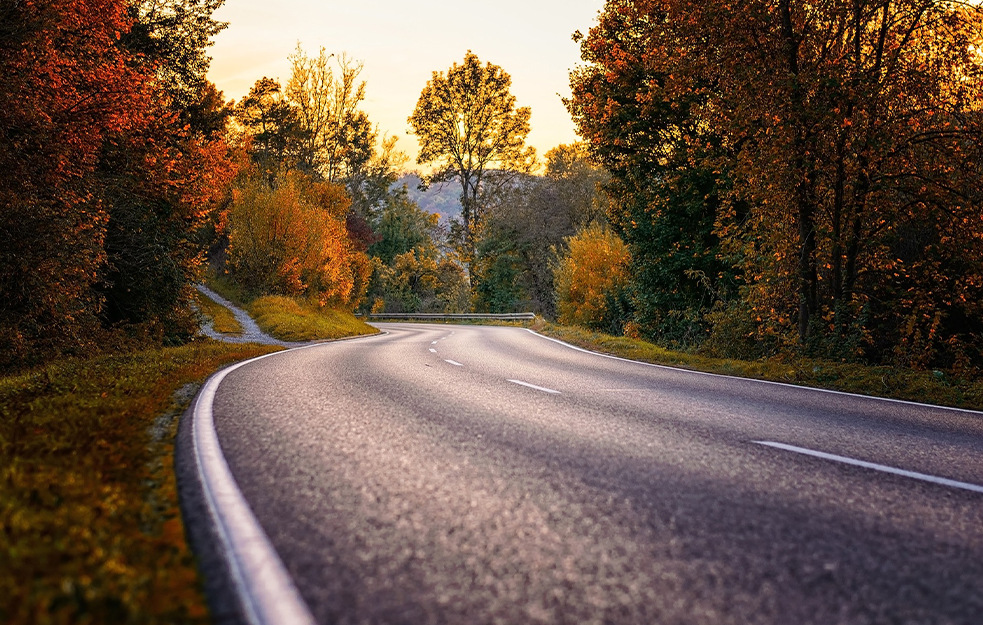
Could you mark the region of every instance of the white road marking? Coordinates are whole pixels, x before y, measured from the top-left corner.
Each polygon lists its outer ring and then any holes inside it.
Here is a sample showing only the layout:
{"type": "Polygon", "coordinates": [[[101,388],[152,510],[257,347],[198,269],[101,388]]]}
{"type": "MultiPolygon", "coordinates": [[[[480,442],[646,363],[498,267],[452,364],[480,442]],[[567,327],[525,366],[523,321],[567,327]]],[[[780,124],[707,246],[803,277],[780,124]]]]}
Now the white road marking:
{"type": "Polygon", "coordinates": [[[428,350],[432,353],[437,353],[437,350],[432,348],[431,348],[428,350]]]}
{"type": "Polygon", "coordinates": [[[457,362],[453,360],[448,360],[450,359],[444,361],[448,363],[457,366],[465,366],[461,363],[457,362]]]}
{"type": "Polygon", "coordinates": [[[439,342],[437,341],[436,340],[431,342],[431,345],[435,345],[439,342]]]}
{"type": "Polygon", "coordinates": [[[193,410],[193,446],[198,473],[206,503],[223,547],[224,555],[233,577],[237,595],[250,625],[290,624],[295,625],[313,625],[314,619],[300,595],[284,565],[245,500],[234,479],[220,446],[214,426],[213,409],[214,400],[220,384],[229,373],[247,364],[286,352],[276,352],[238,363],[217,373],[208,379],[196,398],[193,410]]]}
{"type": "Polygon", "coordinates": [[[983,486],[901,469],[846,457],[770,441],[751,441],[757,444],[838,462],[929,482],[954,488],[983,493],[983,486]]]}
{"type": "Polygon", "coordinates": [[[560,394],[560,391],[555,390],[539,386],[522,381],[513,379],[509,379],[506,381],[516,384],[544,392],[554,394],[560,394]]]}
{"type": "Polygon", "coordinates": [[[522,328],[526,331],[540,338],[556,343],[573,350],[592,355],[619,361],[655,368],[710,377],[720,377],[754,383],[780,386],[802,390],[854,397],[886,402],[911,405],[970,414],[981,415],[983,411],[910,401],[821,388],[805,386],[768,380],[763,380],[701,371],[640,361],[589,350],[572,345],[561,340],[546,336],[528,328],[522,328]]]}

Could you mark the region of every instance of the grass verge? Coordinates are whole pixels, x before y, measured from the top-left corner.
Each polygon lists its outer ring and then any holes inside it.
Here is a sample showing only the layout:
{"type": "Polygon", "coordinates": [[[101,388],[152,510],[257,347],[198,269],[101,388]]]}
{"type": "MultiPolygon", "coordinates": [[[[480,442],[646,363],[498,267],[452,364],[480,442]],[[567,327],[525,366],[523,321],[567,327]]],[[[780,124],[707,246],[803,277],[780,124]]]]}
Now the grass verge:
{"type": "Polygon", "coordinates": [[[0,378],[0,603],[0,623],[203,623],[209,621],[194,561],[186,544],[178,506],[173,463],[173,440],[179,415],[199,383],[220,366],[279,349],[274,347],[201,341],[184,346],[61,361],[26,373],[0,378]]]}
{"type": "Polygon", "coordinates": [[[591,350],[635,360],[713,373],[780,382],[847,392],[983,411],[983,380],[957,378],[940,371],[916,371],[886,367],[876,367],[804,358],[749,361],[714,358],[688,353],[670,351],[647,342],[626,337],[617,337],[574,327],[562,326],[538,320],[531,328],[543,334],[591,350]]]}
{"type": "Polygon", "coordinates": [[[315,304],[284,296],[264,296],[254,300],[247,305],[247,310],[263,331],[281,340],[288,341],[299,341],[331,339],[379,333],[378,330],[356,318],[351,312],[320,307],[315,304]]]}
{"type": "Polygon", "coordinates": [[[243,329],[241,325],[230,310],[216,302],[202,293],[197,293],[195,300],[202,314],[211,320],[213,329],[219,333],[237,336],[242,335],[243,329]]]}

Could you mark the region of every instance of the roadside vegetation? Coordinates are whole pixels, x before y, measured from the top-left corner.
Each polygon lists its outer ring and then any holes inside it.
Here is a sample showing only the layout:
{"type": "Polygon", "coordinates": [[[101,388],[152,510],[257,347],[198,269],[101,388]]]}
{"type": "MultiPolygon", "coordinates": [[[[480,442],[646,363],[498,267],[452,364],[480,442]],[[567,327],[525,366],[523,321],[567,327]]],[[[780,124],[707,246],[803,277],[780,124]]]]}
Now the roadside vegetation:
{"type": "Polygon", "coordinates": [[[718,374],[779,382],[866,395],[983,411],[983,380],[973,377],[955,377],[941,371],[920,371],[899,367],[862,365],[802,357],[771,358],[748,360],[715,357],[710,355],[671,350],[641,339],[607,334],[579,327],[554,324],[540,319],[528,326],[540,333],[592,351],[644,362],[718,374]]]}
{"type": "Polygon", "coordinates": [[[271,346],[225,344],[205,340],[178,347],[147,349],[123,354],[67,359],[0,379],[0,553],[4,554],[0,574],[0,623],[208,623],[194,559],[188,549],[179,512],[173,464],[173,442],[179,416],[202,381],[220,366],[280,349],[271,346]]]}
{"type": "Polygon", "coordinates": [[[241,325],[230,310],[201,293],[196,293],[195,301],[200,313],[210,321],[214,330],[222,334],[226,334],[232,336],[238,336],[242,334],[243,330],[241,325]]]}
{"type": "Polygon", "coordinates": [[[266,296],[255,299],[246,308],[262,330],[278,339],[286,341],[301,341],[333,339],[379,333],[377,329],[356,318],[350,311],[321,307],[317,304],[283,296],[266,296]]]}

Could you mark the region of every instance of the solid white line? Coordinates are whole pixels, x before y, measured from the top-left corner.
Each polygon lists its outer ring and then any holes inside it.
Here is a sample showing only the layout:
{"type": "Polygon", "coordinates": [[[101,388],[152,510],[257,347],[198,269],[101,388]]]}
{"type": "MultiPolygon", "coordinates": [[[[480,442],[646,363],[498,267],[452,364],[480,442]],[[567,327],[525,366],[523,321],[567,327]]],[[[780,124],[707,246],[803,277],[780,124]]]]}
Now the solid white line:
{"type": "Polygon", "coordinates": [[[217,389],[227,375],[242,366],[283,352],[275,352],[235,364],[219,372],[208,379],[199,394],[193,412],[193,443],[199,477],[210,514],[220,536],[243,609],[251,625],[271,625],[275,623],[294,625],[312,625],[314,619],[293,583],[282,562],[245,500],[232,475],[221,449],[214,426],[213,405],[217,389]]]}
{"type": "Polygon", "coordinates": [[[432,348],[431,348],[428,350],[432,353],[437,353],[437,350],[432,348]]]}
{"type": "Polygon", "coordinates": [[[453,360],[446,360],[444,361],[448,363],[457,366],[465,366],[461,363],[457,362],[453,360]]]}
{"type": "Polygon", "coordinates": [[[916,406],[952,411],[975,415],[983,415],[983,411],[910,401],[834,390],[772,381],[699,371],[666,365],[654,364],[611,355],[582,348],[551,337],[546,336],[528,328],[522,328],[526,331],[540,338],[556,343],[573,350],[614,360],[656,368],[682,372],[705,376],[733,379],[798,389],[874,400],[916,406]]]}
{"type": "Polygon", "coordinates": [[[813,450],[771,441],[751,441],[757,444],[838,462],[929,482],[950,487],[976,492],[983,493],[983,486],[901,469],[813,450]]]}
{"type": "Polygon", "coordinates": [[[554,394],[560,394],[560,391],[555,390],[539,386],[522,381],[513,379],[509,379],[506,381],[516,384],[544,392],[554,394]]]}

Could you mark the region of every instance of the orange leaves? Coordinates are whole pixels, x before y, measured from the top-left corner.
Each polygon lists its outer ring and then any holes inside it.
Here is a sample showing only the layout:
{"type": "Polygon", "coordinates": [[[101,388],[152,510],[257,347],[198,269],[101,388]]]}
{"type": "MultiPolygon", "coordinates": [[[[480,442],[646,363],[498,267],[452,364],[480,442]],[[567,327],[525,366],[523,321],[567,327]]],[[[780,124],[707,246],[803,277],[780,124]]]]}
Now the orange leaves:
{"type": "Polygon", "coordinates": [[[254,294],[307,295],[324,304],[355,306],[363,296],[370,269],[366,255],[356,250],[348,236],[345,219],[349,204],[344,189],[337,185],[310,181],[297,171],[281,175],[270,189],[262,175],[252,172],[243,177],[235,194],[230,214],[229,251],[229,268],[235,279],[254,294]]]}

